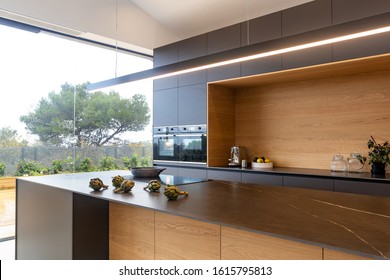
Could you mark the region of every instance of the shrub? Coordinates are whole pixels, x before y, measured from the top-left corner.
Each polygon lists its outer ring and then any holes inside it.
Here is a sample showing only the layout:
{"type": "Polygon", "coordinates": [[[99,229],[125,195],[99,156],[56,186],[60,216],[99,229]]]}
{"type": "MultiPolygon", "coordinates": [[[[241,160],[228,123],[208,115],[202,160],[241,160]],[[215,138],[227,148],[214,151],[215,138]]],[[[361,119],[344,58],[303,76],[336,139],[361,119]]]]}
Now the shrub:
{"type": "Polygon", "coordinates": [[[105,171],[118,169],[118,164],[117,166],[116,159],[114,157],[106,156],[107,157],[102,157],[99,161],[99,168],[101,171],[105,171]]]}
{"type": "Polygon", "coordinates": [[[37,175],[46,174],[48,173],[48,169],[42,164],[36,161],[31,161],[23,160],[18,163],[17,168],[15,174],[15,176],[24,176],[37,175]]]}
{"type": "Polygon", "coordinates": [[[52,166],[50,170],[51,175],[52,174],[55,174],[67,172],[73,172],[73,161],[72,157],[69,157],[64,160],[52,160],[52,166]]]}
{"type": "Polygon", "coordinates": [[[83,160],[77,160],[76,163],[75,171],[78,172],[86,172],[97,171],[98,168],[94,165],[92,159],[89,157],[88,157],[83,160]]]}
{"type": "Polygon", "coordinates": [[[6,164],[4,162],[0,162],[0,177],[4,176],[5,174],[6,164]]]}

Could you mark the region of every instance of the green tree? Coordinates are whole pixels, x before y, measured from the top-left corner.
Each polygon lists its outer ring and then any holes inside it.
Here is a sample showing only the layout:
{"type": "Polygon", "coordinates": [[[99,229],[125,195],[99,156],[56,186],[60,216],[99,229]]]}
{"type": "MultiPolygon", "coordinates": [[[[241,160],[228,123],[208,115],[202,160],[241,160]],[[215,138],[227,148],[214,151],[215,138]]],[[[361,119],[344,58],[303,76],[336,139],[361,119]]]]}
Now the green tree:
{"type": "Polygon", "coordinates": [[[34,112],[28,114],[20,117],[20,120],[25,123],[28,131],[39,136],[41,142],[58,146],[70,146],[73,142],[77,147],[96,146],[101,146],[113,144],[119,144],[123,142],[119,137],[124,133],[130,131],[138,131],[143,130],[150,120],[150,110],[144,95],[136,94],[129,98],[123,98],[116,92],[112,91],[108,94],[101,92],[89,93],[86,89],[87,84],[73,86],[67,83],[61,86],[60,93],[50,92],[47,98],[42,98],[34,112]]]}
{"type": "Polygon", "coordinates": [[[0,129],[0,147],[18,147],[27,146],[28,142],[26,140],[22,140],[20,136],[18,134],[17,130],[14,130],[9,127],[4,127],[0,129]]]}

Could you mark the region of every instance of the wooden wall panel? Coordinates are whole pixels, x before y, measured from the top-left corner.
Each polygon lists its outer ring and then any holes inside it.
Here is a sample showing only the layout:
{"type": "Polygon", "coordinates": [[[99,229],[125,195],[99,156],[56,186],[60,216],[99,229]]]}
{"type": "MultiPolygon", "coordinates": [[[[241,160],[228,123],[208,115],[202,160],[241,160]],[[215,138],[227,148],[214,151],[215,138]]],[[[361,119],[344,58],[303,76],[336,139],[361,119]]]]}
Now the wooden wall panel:
{"type": "Polygon", "coordinates": [[[247,147],[249,158],[262,155],[271,158],[276,166],[328,169],[331,158],[335,153],[340,153],[346,156],[355,151],[367,154],[366,144],[371,134],[379,141],[390,138],[390,131],[388,127],[390,119],[390,70],[374,72],[287,83],[253,88],[245,88],[236,91],[235,99],[236,107],[236,144],[247,147]]]}
{"type": "Polygon", "coordinates": [[[224,260],[322,260],[322,248],[292,241],[273,237],[252,232],[240,230],[228,227],[221,227],[221,259],[224,260]]]}
{"type": "Polygon", "coordinates": [[[115,260],[154,260],[154,211],[122,204],[110,202],[109,209],[109,258],[115,260]]]}
{"type": "Polygon", "coordinates": [[[160,212],[156,212],[155,227],[156,232],[155,251],[155,258],[160,259],[204,260],[220,259],[220,226],[218,225],[208,223],[173,215],[165,214],[160,212]]]}
{"type": "Polygon", "coordinates": [[[207,162],[209,166],[227,166],[230,155],[230,150],[231,146],[235,145],[235,113],[234,106],[235,98],[233,90],[219,85],[209,85],[207,102],[208,112],[208,118],[207,122],[208,126],[207,135],[207,162]]]}
{"type": "Polygon", "coordinates": [[[344,252],[324,248],[324,260],[371,260],[371,258],[366,257],[358,255],[346,253],[344,252]]]}

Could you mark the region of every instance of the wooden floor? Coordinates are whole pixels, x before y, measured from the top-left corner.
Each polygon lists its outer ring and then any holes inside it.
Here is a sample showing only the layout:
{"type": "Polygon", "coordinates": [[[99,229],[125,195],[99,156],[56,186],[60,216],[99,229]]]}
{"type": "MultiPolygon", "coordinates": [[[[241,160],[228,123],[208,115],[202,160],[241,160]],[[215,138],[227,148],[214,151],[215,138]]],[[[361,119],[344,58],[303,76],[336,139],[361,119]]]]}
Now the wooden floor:
{"type": "Polygon", "coordinates": [[[16,203],[15,196],[15,188],[11,188],[9,189],[0,189],[0,239],[7,238],[15,236],[15,201],[16,203]]]}

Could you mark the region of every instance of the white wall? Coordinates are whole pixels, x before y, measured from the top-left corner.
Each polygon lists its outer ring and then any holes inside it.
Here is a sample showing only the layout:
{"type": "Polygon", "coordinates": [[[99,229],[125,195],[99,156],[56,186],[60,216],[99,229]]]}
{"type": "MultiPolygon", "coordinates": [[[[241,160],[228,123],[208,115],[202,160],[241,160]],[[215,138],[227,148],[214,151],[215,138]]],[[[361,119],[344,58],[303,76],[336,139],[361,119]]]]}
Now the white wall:
{"type": "Polygon", "coordinates": [[[115,45],[117,39],[119,46],[130,48],[133,50],[148,54],[152,54],[152,49],[162,42],[168,43],[177,39],[169,30],[162,26],[130,1],[126,0],[118,0],[118,13],[116,13],[116,0],[53,0],[49,1],[45,0],[0,0],[0,17],[3,17],[49,28],[54,28],[64,32],[90,39],[101,41],[115,45]],[[70,30],[64,29],[64,27],[70,28],[70,30]]]}

